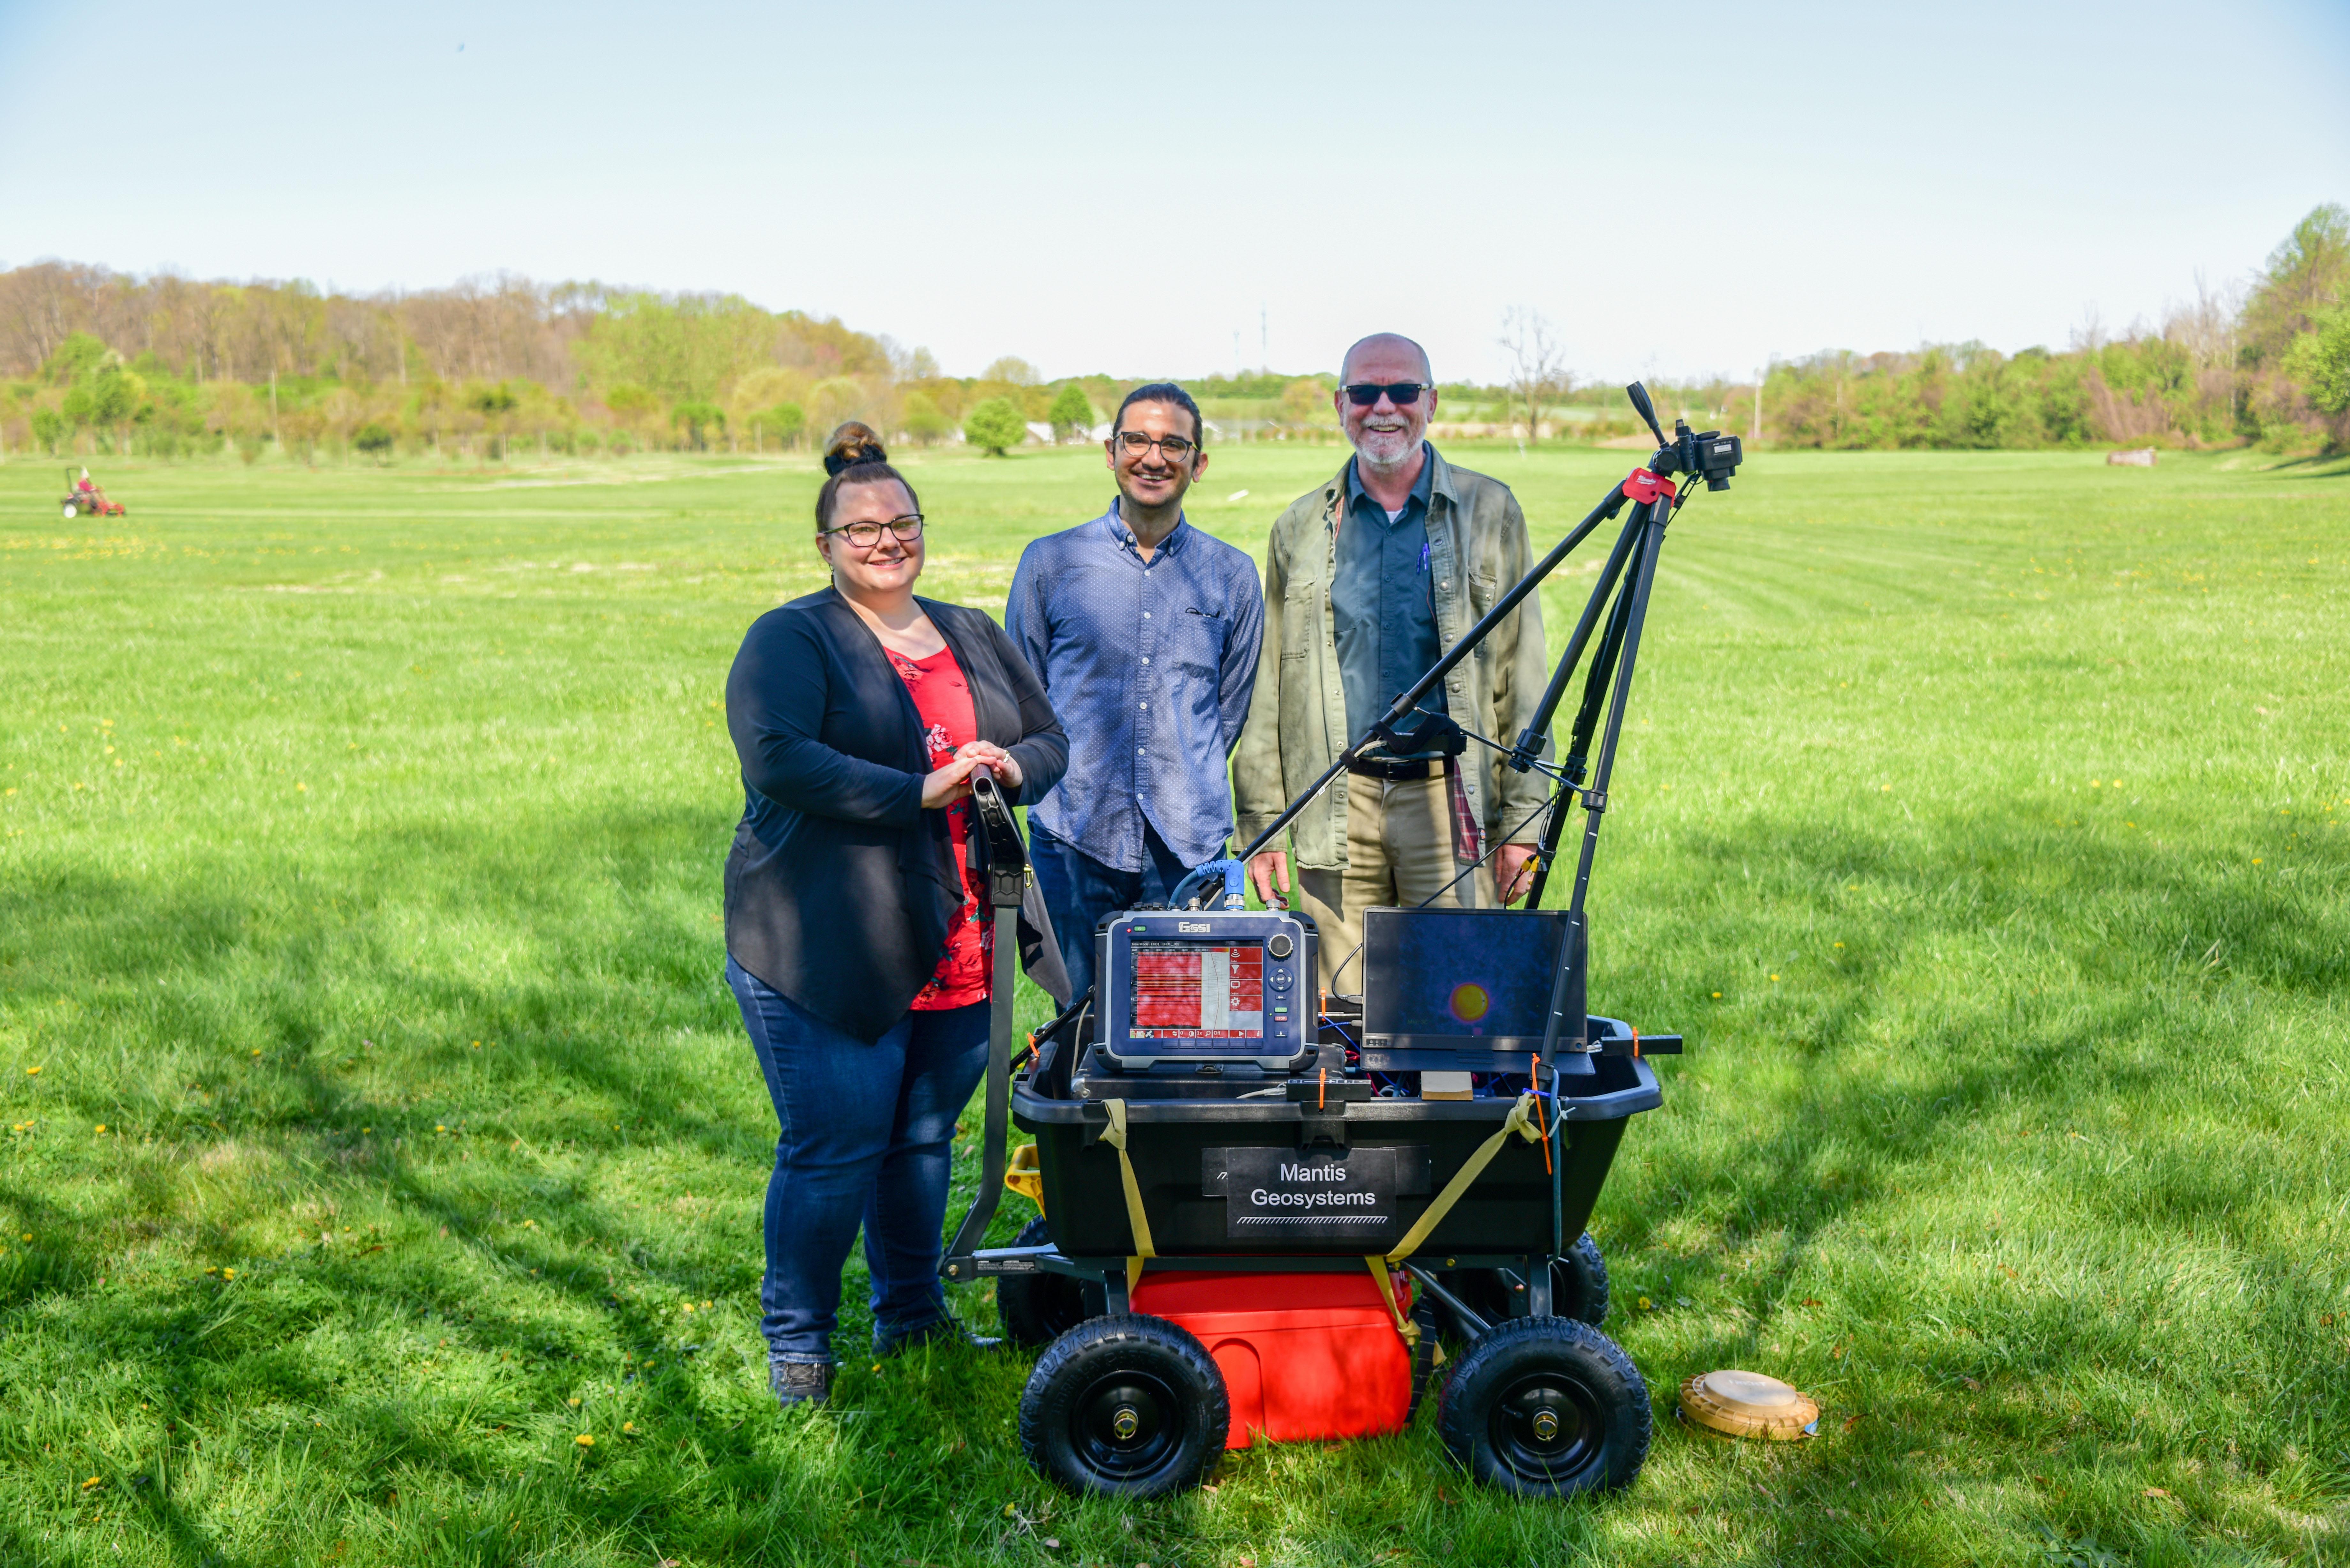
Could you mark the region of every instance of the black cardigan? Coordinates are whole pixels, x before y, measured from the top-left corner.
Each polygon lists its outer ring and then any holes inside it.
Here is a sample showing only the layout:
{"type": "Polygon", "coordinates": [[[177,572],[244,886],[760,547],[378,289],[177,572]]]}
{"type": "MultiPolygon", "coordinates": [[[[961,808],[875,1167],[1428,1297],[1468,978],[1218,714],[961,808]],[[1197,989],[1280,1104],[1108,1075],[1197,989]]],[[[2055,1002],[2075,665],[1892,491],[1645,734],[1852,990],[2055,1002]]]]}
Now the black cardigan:
{"type": "MultiPolygon", "coordinates": [[[[727,722],[740,759],[747,802],[724,870],[726,949],[739,965],[802,1007],[860,1039],[876,1039],[899,1021],[935,970],[964,888],[943,810],[922,810],[919,799],[930,761],[916,705],[877,638],[837,591],[828,587],[764,614],[747,632],[726,682],[727,722]]],[[[1013,801],[1034,800],[1058,782],[1067,766],[1067,742],[1041,685],[1004,633],[983,611],[918,598],[961,666],[972,692],[978,736],[1010,751],[1023,774],[1013,801]]]]}

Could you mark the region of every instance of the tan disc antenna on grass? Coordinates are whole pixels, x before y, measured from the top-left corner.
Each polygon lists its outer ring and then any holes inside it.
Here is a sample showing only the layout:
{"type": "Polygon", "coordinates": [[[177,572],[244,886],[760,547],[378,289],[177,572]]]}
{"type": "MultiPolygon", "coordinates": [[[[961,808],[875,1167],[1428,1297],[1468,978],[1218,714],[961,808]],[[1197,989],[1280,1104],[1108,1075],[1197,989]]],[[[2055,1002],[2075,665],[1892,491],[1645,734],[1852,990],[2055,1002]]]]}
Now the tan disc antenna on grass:
{"type": "Polygon", "coordinates": [[[1732,1369],[1693,1375],[1679,1388],[1679,1409],[1685,1418],[1701,1427],[1728,1435],[1794,1441],[1814,1435],[1820,1410],[1815,1402],[1784,1382],[1759,1373],[1732,1369]]]}

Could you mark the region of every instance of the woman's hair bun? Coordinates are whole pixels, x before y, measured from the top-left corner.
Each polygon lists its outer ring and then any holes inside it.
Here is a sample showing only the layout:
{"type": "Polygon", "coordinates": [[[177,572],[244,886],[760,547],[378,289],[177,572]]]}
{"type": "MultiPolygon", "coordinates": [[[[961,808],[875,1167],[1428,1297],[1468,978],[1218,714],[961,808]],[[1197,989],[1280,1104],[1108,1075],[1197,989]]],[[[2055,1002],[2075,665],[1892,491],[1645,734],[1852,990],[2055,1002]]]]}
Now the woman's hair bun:
{"type": "Polygon", "coordinates": [[[832,433],[826,446],[823,461],[827,474],[837,476],[849,467],[866,463],[887,462],[887,452],[876,431],[861,421],[850,421],[841,424],[832,433]]]}

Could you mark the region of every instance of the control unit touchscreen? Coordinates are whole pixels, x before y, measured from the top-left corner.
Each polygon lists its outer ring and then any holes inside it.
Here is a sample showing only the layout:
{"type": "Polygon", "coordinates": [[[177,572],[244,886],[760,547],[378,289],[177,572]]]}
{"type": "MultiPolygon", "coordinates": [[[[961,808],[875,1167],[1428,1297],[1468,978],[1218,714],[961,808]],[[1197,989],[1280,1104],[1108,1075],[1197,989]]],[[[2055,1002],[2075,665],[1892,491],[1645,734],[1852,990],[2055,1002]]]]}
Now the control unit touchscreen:
{"type": "Polygon", "coordinates": [[[1131,943],[1132,974],[1129,1035],[1139,1039],[1253,1039],[1263,1036],[1263,951],[1261,941],[1232,946],[1138,940],[1131,943]]]}
{"type": "Polygon", "coordinates": [[[1096,974],[1099,977],[1097,1050],[1106,1062],[1126,1071],[1149,1071],[1163,1065],[1254,1063],[1268,1071],[1293,1068],[1315,1049],[1314,944],[1305,925],[1284,911],[1139,909],[1115,916],[1097,928],[1096,974]]]}

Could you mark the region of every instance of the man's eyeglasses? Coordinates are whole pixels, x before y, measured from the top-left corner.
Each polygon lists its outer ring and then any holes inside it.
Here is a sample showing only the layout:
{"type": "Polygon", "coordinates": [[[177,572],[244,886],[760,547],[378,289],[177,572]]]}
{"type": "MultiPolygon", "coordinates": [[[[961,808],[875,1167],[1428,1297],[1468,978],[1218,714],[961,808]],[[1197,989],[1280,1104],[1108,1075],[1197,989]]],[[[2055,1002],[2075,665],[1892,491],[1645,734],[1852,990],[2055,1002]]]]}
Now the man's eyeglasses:
{"type": "Polygon", "coordinates": [[[1140,431],[1120,431],[1115,438],[1123,454],[1129,458],[1140,460],[1155,444],[1169,462],[1181,462],[1197,449],[1196,443],[1180,436],[1168,435],[1156,440],[1140,431]]]}
{"type": "Polygon", "coordinates": [[[1343,389],[1356,407],[1367,409],[1375,406],[1384,393],[1395,406],[1400,408],[1416,402],[1425,391],[1431,389],[1428,385],[1415,382],[1400,382],[1389,384],[1360,383],[1347,385],[1343,389]]]}
{"type": "MultiPolygon", "coordinates": [[[[880,540],[884,524],[877,522],[861,521],[841,526],[824,530],[826,534],[844,536],[852,546],[868,551],[877,546],[880,540]]],[[[886,525],[892,535],[900,542],[911,542],[922,536],[924,516],[918,513],[902,515],[889,520],[886,525]]]]}

